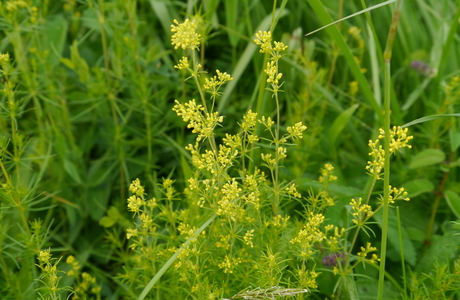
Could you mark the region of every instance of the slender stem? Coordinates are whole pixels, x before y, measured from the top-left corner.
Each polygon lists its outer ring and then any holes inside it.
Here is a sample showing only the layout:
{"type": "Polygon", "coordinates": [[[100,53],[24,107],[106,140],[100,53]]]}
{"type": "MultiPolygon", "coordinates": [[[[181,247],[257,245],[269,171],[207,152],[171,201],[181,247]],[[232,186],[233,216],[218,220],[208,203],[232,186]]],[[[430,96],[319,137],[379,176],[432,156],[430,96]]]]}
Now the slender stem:
{"type": "Polygon", "coordinates": [[[389,206],[389,197],[390,189],[389,191],[390,179],[390,114],[391,80],[391,70],[390,66],[391,64],[392,48],[393,46],[397,28],[399,21],[400,11],[402,0],[398,0],[393,15],[393,19],[390,28],[386,48],[384,54],[385,67],[384,71],[384,130],[385,134],[384,141],[385,161],[384,166],[384,189],[383,210],[382,233],[381,242],[380,265],[378,289],[377,299],[380,300],[383,298],[384,284],[385,273],[386,253],[388,230],[389,206]]]}
{"type": "Polygon", "coordinates": [[[407,283],[406,276],[405,267],[404,250],[403,243],[402,228],[401,224],[399,207],[396,207],[397,218],[398,226],[399,239],[400,247],[401,266],[402,268],[402,276],[404,287],[404,294],[405,298],[407,298],[406,281],[407,283]]]}
{"type": "Polygon", "coordinates": [[[280,135],[280,110],[279,103],[278,94],[276,91],[275,95],[277,120],[275,132],[275,156],[274,189],[274,194],[275,200],[274,198],[275,203],[274,208],[274,216],[278,215],[279,205],[279,163],[280,157],[278,149],[279,149],[280,143],[279,137],[280,135]]]}
{"type": "MultiPolygon", "coordinates": [[[[428,227],[425,240],[425,249],[430,243],[430,241],[433,229],[435,218],[439,204],[441,198],[443,194],[444,187],[448,177],[449,173],[449,171],[445,172],[438,190],[436,194],[436,198],[434,202],[432,210],[428,227]]],[[[453,154],[454,153],[451,153],[451,159],[453,154]]]]}

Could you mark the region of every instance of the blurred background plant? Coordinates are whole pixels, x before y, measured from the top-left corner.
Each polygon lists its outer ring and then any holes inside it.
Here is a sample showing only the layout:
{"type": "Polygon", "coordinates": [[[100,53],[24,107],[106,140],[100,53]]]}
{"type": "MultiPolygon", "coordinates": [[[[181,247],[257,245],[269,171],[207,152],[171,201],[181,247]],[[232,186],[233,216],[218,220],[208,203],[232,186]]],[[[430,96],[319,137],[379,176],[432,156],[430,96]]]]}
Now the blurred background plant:
{"type": "MultiPolygon", "coordinates": [[[[288,216],[295,228],[290,234],[297,234],[308,220],[301,216],[318,194],[324,202],[333,201],[336,205],[325,207],[323,229],[327,224],[346,229],[351,221],[351,198],[366,197],[373,180],[365,174],[369,151],[368,140],[376,140],[381,122],[383,49],[391,20],[393,5],[385,6],[333,25],[338,30],[326,29],[307,37],[307,33],[329,22],[370,7],[380,1],[234,1],[78,0],[58,1],[36,0],[9,0],[0,2],[1,130],[0,292],[7,299],[35,299],[43,291],[45,261],[37,259],[46,248],[55,259],[49,262],[59,270],[61,290],[52,292],[64,299],[70,285],[75,292],[85,282],[95,284],[81,295],[90,299],[134,298],[161,266],[199,225],[187,229],[183,221],[195,215],[194,225],[207,221],[204,215],[180,214],[188,205],[180,200],[191,176],[190,155],[184,148],[196,139],[172,110],[176,98],[181,104],[201,97],[187,74],[174,68],[182,56],[170,43],[172,19],[194,18],[201,38],[197,61],[201,63],[202,78],[212,78],[216,69],[230,73],[233,79],[223,87],[214,109],[226,118],[218,132],[238,133],[243,115],[249,110],[273,119],[279,112],[281,132],[299,121],[308,127],[279,168],[279,182],[294,182],[303,197],[301,201],[285,201],[279,221],[258,219],[259,226],[239,232],[239,244],[250,251],[257,240],[257,232],[271,227],[270,232],[280,234],[288,216]],[[137,260],[126,236],[126,229],[133,229],[133,217],[126,207],[129,185],[136,177],[141,179],[152,211],[163,211],[153,234],[159,247],[156,254],[156,266],[140,277],[148,266],[128,270],[137,260]],[[279,108],[265,89],[267,59],[253,42],[255,32],[271,29],[274,40],[287,44],[286,54],[278,60],[284,83],[279,108]],[[332,166],[337,180],[319,182],[318,175],[327,162],[332,166]],[[131,287],[129,279],[143,278],[138,286],[131,287]],[[71,254],[79,264],[78,272],[73,269],[71,254]]],[[[388,283],[387,298],[426,299],[435,291],[441,297],[458,298],[458,228],[451,222],[460,218],[459,156],[460,134],[455,115],[459,111],[460,83],[459,28],[460,4],[453,0],[404,1],[392,58],[392,123],[397,126],[424,117],[409,128],[414,136],[412,155],[402,151],[392,161],[392,185],[406,188],[411,201],[395,203],[401,212],[400,224],[395,213],[390,214],[389,242],[387,254],[387,271],[396,282],[388,283]],[[441,114],[445,117],[426,117],[441,114]]],[[[192,257],[198,260],[200,248],[192,251],[182,266],[175,265],[149,297],[161,299],[171,283],[175,288],[170,293],[196,299],[228,297],[251,285],[277,284],[281,274],[292,272],[292,276],[307,283],[310,274],[302,265],[293,266],[274,250],[257,248],[260,267],[254,281],[224,286],[209,281],[198,287],[175,284],[196,270],[186,264],[192,257]]],[[[338,278],[330,271],[342,258],[343,252],[324,253],[316,261],[317,274],[315,293],[298,293],[295,297],[331,298],[338,278]]],[[[348,297],[374,297],[377,287],[377,269],[360,265],[353,270],[360,275],[347,283],[348,297]]],[[[379,250],[381,217],[376,213],[371,220],[369,235],[361,231],[353,250],[357,254],[369,242],[379,250]]],[[[247,162],[251,167],[261,165],[260,152],[272,151],[273,145],[258,143],[247,162]]],[[[225,274],[230,283],[246,277],[243,268],[225,274]]],[[[377,184],[369,204],[376,209],[382,186],[377,184]]],[[[227,237],[222,233],[220,250],[237,237],[227,237]]],[[[245,264],[238,261],[238,257],[228,256],[228,265],[245,264]]],[[[260,126],[254,134],[264,137],[266,133],[260,126]]],[[[202,243],[206,233],[196,238],[202,243]]],[[[284,243],[290,248],[287,234],[284,243]]]]}

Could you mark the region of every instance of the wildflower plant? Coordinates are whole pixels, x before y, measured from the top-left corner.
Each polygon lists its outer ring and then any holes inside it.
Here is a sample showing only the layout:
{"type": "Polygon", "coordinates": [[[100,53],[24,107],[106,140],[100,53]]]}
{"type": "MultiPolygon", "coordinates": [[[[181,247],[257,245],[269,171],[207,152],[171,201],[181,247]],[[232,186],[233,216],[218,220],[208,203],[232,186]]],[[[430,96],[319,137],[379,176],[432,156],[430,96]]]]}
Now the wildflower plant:
{"type": "Polygon", "coordinates": [[[3,47],[0,54],[0,296],[5,299],[299,299],[384,299],[460,298],[457,226],[448,221],[460,216],[458,177],[460,134],[457,123],[460,79],[456,57],[459,11],[458,1],[417,1],[401,7],[401,0],[383,2],[342,18],[357,7],[349,1],[274,1],[271,17],[264,1],[196,1],[178,2],[152,1],[0,0],[0,32],[3,47]],[[384,52],[380,46],[382,30],[373,24],[386,24],[391,11],[395,13],[384,52]],[[404,33],[392,56],[399,13],[413,31],[404,33]],[[304,38],[302,30],[312,26],[310,19],[334,26],[304,38]],[[412,144],[418,153],[407,166],[406,160],[412,144]],[[173,20],[167,27],[169,17],[189,16],[185,21],[173,20]],[[406,129],[417,123],[415,134],[406,129]],[[414,121],[398,127],[406,118],[414,121]],[[398,68],[392,77],[390,66],[398,68]]]}
{"type": "MultiPolygon", "coordinates": [[[[367,199],[351,199],[350,207],[351,222],[346,229],[326,222],[325,211],[336,203],[329,187],[338,179],[331,164],[325,164],[318,179],[323,188],[304,199],[295,183],[282,181],[279,172],[283,160],[287,159],[289,146],[303,137],[306,126],[298,121],[282,130],[280,112],[283,74],[279,71],[279,62],[287,48],[283,43],[272,40],[271,32],[257,32],[254,41],[269,58],[264,70],[267,75],[268,88],[276,107],[275,119],[248,110],[239,123],[240,130],[237,134],[219,133],[218,128],[222,126],[225,119],[215,108],[221,94],[220,89],[233,78],[229,73],[216,70],[214,76],[205,77],[205,68],[197,59],[201,41],[195,21],[188,19],[182,23],[174,20],[171,42],[175,49],[182,49],[185,54],[174,67],[187,74],[185,80],[193,79],[201,100],[192,99],[184,103],[176,100],[173,109],[197,138],[184,148],[190,152],[191,171],[183,195],[174,190],[174,180],[166,179],[156,189],[162,196],[148,200],[144,188],[137,178],[130,186],[131,195],[128,199],[128,210],[134,214],[134,227],[128,228],[126,234],[131,250],[136,253],[135,262],[149,262],[141,266],[131,265],[120,278],[134,288],[143,287],[148,278],[152,278],[142,291],[141,299],[147,296],[155,284],[161,289],[160,277],[177,282],[198,299],[216,299],[215,291],[220,291],[220,297],[233,292],[231,299],[252,299],[281,297],[312,292],[318,287],[317,279],[320,274],[315,266],[321,260],[328,271],[339,276],[345,281],[359,264],[375,264],[379,261],[375,247],[369,244],[357,253],[352,253],[361,229],[370,235],[368,224],[375,213],[381,206],[374,209],[369,205],[370,193],[367,199]],[[287,202],[306,200],[301,219],[295,218],[281,209],[287,202]],[[270,143],[272,151],[261,152],[261,166],[254,165],[249,159],[256,143],[270,143]],[[265,130],[269,137],[260,137],[256,134],[259,123],[265,130]],[[249,283],[259,286],[255,289],[245,288],[249,283]],[[144,274],[140,277],[132,276],[141,269],[144,274]],[[173,205],[175,198],[181,201],[180,205],[173,205]],[[165,238],[170,241],[166,244],[160,241],[165,238]],[[353,231],[352,240],[348,240],[353,231]]],[[[386,158],[378,144],[385,134],[382,130],[379,139],[370,143],[374,160],[366,168],[375,181],[379,179],[386,158]]],[[[407,130],[396,127],[391,131],[392,153],[404,147],[409,147],[407,130]]],[[[406,197],[404,189],[394,188],[392,202],[406,197]]],[[[181,287],[175,286],[169,293],[176,295],[181,287]]],[[[334,291],[340,295],[341,285],[339,280],[334,291]]]]}

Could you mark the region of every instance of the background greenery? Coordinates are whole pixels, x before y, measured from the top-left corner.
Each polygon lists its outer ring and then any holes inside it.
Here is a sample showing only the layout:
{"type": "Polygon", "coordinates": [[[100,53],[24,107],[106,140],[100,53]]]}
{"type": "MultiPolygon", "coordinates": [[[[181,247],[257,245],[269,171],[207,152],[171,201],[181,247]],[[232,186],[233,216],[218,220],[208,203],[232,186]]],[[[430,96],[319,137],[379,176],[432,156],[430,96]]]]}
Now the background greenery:
{"type": "MultiPolygon", "coordinates": [[[[117,240],[126,245],[125,230],[132,221],[126,207],[129,182],[139,177],[150,194],[158,193],[158,183],[163,178],[174,178],[177,191],[185,188],[188,154],[183,148],[194,138],[172,110],[175,98],[182,102],[197,97],[174,66],[180,56],[170,44],[172,20],[198,15],[205,25],[201,55],[205,70],[219,70],[231,73],[234,79],[225,89],[217,107],[226,119],[221,132],[238,131],[237,123],[248,108],[268,116],[273,115],[275,108],[269,93],[260,97],[258,80],[262,80],[263,59],[253,42],[255,31],[269,29],[274,4],[278,9],[282,1],[169,1],[139,0],[87,1],[9,0],[0,3],[0,53],[9,53],[11,60],[3,69],[0,128],[4,171],[2,175],[0,242],[0,291],[12,299],[33,299],[39,274],[36,257],[41,249],[50,248],[55,257],[75,255],[85,269],[98,279],[103,299],[116,299],[123,286],[115,276],[121,272],[122,255],[110,242],[117,240]],[[37,232],[32,220],[43,220],[37,232]],[[14,187],[7,186],[7,173],[14,187]]],[[[391,4],[338,23],[339,36],[327,29],[305,37],[307,33],[325,24],[329,15],[334,21],[373,5],[380,1],[308,1],[290,0],[283,9],[273,37],[290,46],[279,67],[285,81],[282,97],[282,124],[302,121],[308,128],[280,171],[285,181],[294,179],[304,196],[320,187],[317,181],[319,169],[327,162],[333,163],[339,182],[330,186],[339,205],[326,216],[333,222],[351,197],[362,196],[370,182],[365,172],[369,150],[367,144],[381,126],[379,111],[382,101],[382,54],[392,16],[391,4]]],[[[458,228],[451,222],[460,218],[459,152],[460,130],[455,117],[444,117],[411,126],[413,150],[399,153],[392,162],[392,184],[406,187],[412,200],[400,205],[405,261],[416,279],[410,284],[437,289],[434,263],[451,262],[458,257],[458,228]]],[[[460,4],[454,0],[406,0],[403,6],[392,58],[392,123],[399,126],[424,116],[459,113],[460,82],[460,37],[458,26],[460,4]],[[412,68],[413,61],[424,61],[426,67],[412,68]]],[[[387,270],[397,279],[401,274],[400,248],[395,217],[391,222],[387,270]]],[[[326,281],[319,280],[318,299],[330,294],[326,281]]],[[[284,209],[294,214],[303,206],[294,202],[284,209]]],[[[359,290],[363,299],[374,291],[359,290]]],[[[372,227],[379,237],[379,219],[372,227]]],[[[360,245],[368,238],[362,234],[360,245]]]]}

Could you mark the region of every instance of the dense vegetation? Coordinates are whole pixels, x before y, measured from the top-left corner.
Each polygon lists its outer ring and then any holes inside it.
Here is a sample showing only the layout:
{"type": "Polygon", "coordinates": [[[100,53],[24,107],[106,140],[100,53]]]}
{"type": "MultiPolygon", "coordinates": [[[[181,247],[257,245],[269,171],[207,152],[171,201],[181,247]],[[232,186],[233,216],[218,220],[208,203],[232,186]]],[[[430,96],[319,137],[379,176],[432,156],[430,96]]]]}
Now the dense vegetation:
{"type": "Polygon", "coordinates": [[[458,123],[460,107],[460,2],[453,0],[411,0],[390,2],[374,8],[380,1],[328,1],[110,0],[5,0],[0,3],[0,113],[0,231],[0,299],[280,299],[460,299],[460,195],[460,129],[458,123]],[[362,13],[307,36],[312,30],[358,12],[362,13]]]}

